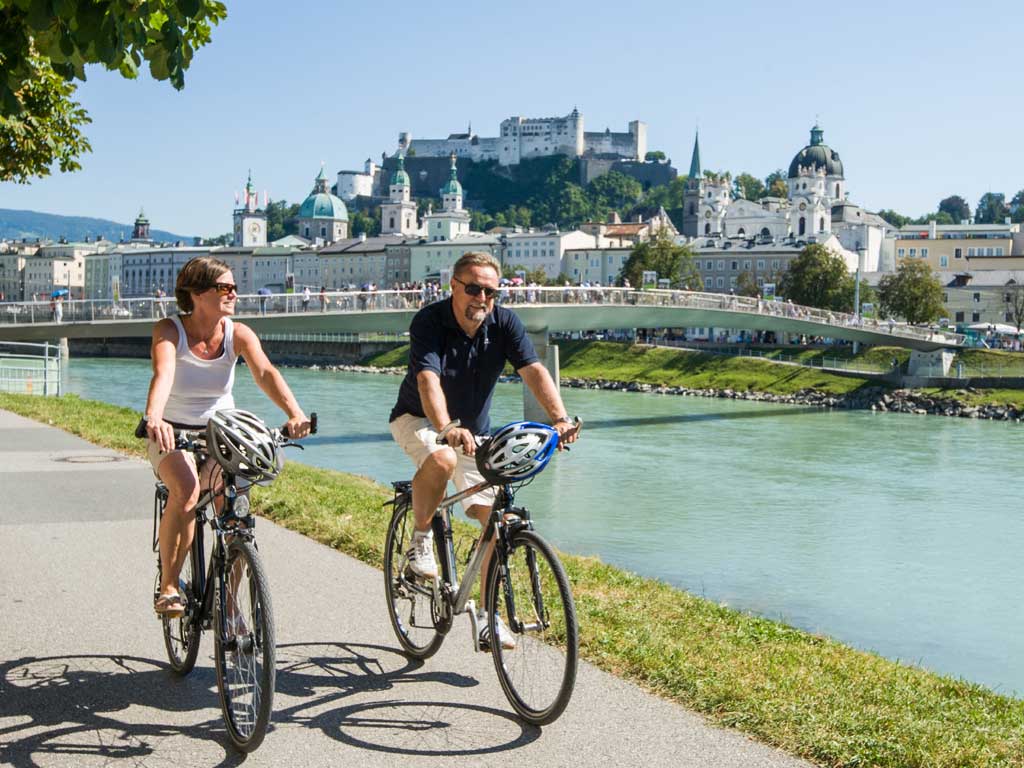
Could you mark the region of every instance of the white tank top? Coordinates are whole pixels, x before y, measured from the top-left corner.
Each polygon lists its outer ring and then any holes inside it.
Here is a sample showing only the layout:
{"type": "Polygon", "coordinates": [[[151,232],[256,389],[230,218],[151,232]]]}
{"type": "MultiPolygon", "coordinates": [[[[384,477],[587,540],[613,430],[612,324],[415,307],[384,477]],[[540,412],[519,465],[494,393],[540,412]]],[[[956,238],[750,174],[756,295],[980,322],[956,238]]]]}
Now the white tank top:
{"type": "Polygon", "coordinates": [[[223,352],[217,359],[205,360],[198,357],[190,350],[184,327],[178,315],[172,318],[179,334],[176,350],[174,379],[163,415],[165,421],[187,426],[204,426],[216,410],[235,408],[232,392],[237,357],[233,344],[233,321],[229,318],[224,318],[223,352]]]}

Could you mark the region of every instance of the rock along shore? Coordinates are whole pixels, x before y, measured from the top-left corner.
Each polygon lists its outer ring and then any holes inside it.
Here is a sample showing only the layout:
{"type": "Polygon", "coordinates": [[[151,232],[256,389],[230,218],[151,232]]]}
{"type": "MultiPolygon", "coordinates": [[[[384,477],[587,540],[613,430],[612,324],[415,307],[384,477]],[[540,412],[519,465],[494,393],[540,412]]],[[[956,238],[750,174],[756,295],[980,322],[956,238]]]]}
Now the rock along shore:
{"type": "MultiPolygon", "coordinates": [[[[1024,411],[1011,406],[997,405],[974,406],[960,400],[956,396],[943,398],[934,397],[918,391],[907,389],[892,390],[884,387],[869,387],[850,394],[836,396],[808,388],[786,396],[750,390],[742,390],[653,385],[648,383],[562,377],[561,386],[570,388],[728,399],[840,409],[886,412],[1019,422],[1024,418],[1024,411]]],[[[312,370],[397,375],[404,375],[406,367],[374,367],[340,364],[307,367],[312,370]]],[[[969,389],[957,390],[956,394],[965,396],[976,391],[969,389]]],[[[503,377],[502,381],[519,381],[518,377],[503,377]]]]}

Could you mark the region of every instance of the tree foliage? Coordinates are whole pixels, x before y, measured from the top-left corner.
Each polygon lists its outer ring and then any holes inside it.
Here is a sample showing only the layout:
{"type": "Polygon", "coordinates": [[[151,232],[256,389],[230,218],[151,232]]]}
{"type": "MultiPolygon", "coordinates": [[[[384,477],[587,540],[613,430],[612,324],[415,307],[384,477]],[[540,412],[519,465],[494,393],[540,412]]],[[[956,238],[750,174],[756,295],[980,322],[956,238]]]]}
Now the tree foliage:
{"type": "Polygon", "coordinates": [[[734,190],[734,196],[744,198],[751,201],[755,201],[759,200],[767,194],[767,188],[764,182],[748,173],[744,172],[736,177],[733,182],[734,190]]]}
{"type": "Polygon", "coordinates": [[[638,244],[632,250],[619,275],[619,282],[627,278],[632,286],[637,287],[642,284],[642,271],[656,271],[659,279],[669,279],[671,287],[698,290],[701,286],[700,275],[694,264],[693,253],[687,246],[678,246],[664,230],[659,230],[654,238],[638,244]]]}
{"type": "Polygon", "coordinates": [[[901,317],[910,323],[927,323],[941,316],[944,312],[942,285],[927,262],[917,259],[907,259],[900,263],[896,272],[882,277],[878,287],[878,295],[881,308],[885,315],[901,317]]]}
{"type": "Polygon", "coordinates": [[[1024,284],[1013,283],[1007,286],[1007,311],[1014,324],[1019,335],[1024,324],[1024,284]]]}
{"type": "Polygon", "coordinates": [[[1009,209],[1006,204],[1005,199],[1005,195],[1002,193],[986,192],[980,199],[976,208],[976,221],[980,224],[985,224],[1002,223],[1009,214],[1009,209]]]}
{"type": "Polygon", "coordinates": [[[1010,211],[1013,223],[1024,223],[1024,188],[1015,194],[1010,203],[1010,211]]]}
{"type": "Polygon", "coordinates": [[[268,200],[265,209],[267,220],[267,241],[271,242],[279,239],[289,234],[297,234],[296,218],[300,207],[298,204],[290,204],[283,200],[276,201],[268,200]]]}
{"type": "Polygon", "coordinates": [[[662,151],[658,150],[656,151],[650,151],[646,152],[644,160],[649,162],[656,161],[666,161],[666,154],[662,151]]]}
{"type": "Polygon", "coordinates": [[[941,200],[938,207],[938,212],[947,214],[952,218],[952,223],[957,224],[970,218],[971,214],[970,207],[964,198],[958,195],[952,195],[941,200]]]}
{"type": "Polygon", "coordinates": [[[820,244],[814,243],[805,247],[797,258],[792,261],[781,282],[780,294],[798,304],[837,311],[845,311],[852,302],[852,296],[848,297],[847,290],[849,275],[844,259],[820,244]]]}
{"type": "Polygon", "coordinates": [[[614,170],[591,181],[586,190],[586,196],[589,200],[591,209],[590,213],[593,218],[605,218],[610,211],[620,211],[626,213],[638,204],[643,194],[642,185],[636,180],[614,170]]]}
{"type": "Polygon", "coordinates": [[[154,80],[168,80],[177,89],[184,88],[184,73],[192,61],[195,50],[209,42],[211,27],[226,17],[225,4],[215,0],[15,0],[0,0],[0,127],[4,149],[0,179],[27,182],[30,178],[47,175],[55,162],[63,171],[80,168],[76,159],[90,148],[80,129],[89,122],[86,112],[72,98],[74,81],[86,81],[86,64],[99,64],[133,80],[145,61],[154,80]]]}
{"type": "Polygon", "coordinates": [[[779,197],[784,198],[788,197],[788,189],[786,173],[781,169],[777,169],[768,175],[765,180],[766,194],[768,196],[779,197]]]}

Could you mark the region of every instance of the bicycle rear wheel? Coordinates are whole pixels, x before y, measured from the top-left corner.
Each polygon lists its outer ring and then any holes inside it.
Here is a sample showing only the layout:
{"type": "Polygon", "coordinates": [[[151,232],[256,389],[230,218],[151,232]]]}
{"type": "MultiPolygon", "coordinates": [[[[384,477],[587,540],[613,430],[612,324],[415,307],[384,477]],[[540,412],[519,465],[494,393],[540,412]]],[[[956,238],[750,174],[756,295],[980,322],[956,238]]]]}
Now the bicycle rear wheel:
{"type": "Polygon", "coordinates": [[[533,531],[523,530],[513,535],[505,566],[493,557],[487,579],[489,637],[495,667],[502,688],[516,712],[529,723],[539,725],[551,723],[561,715],[571,698],[576,676],[578,652],[578,629],[574,604],[567,576],[554,550],[533,531]],[[502,648],[496,626],[496,611],[501,614],[515,642],[515,649],[502,648]]]}
{"type": "Polygon", "coordinates": [[[238,749],[247,752],[256,749],[263,740],[271,718],[275,680],[275,631],[268,583],[262,563],[253,543],[238,536],[228,546],[221,590],[222,598],[217,601],[215,664],[223,714],[230,740],[238,749]]]}
{"type": "MultiPolygon", "coordinates": [[[[164,643],[171,669],[177,674],[184,676],[191,672],[197,659],[201,636],[199,617],[203,597],[197,590],[198,581],[196,575],[203,566],[201,558],[201,544],[194,542],[188,557],[184,561],[179,577],[179,592],[186,604],[185,614],[175,618],[163,617],[162,624],[164,643]]],[[[158,560],[157,583],[157,591],[160,583],[160,565],[158,560]]],[[[200,531],[197,530],[197,541],[201,543],[200,531]]]]}
{"type": "MultiPolygon", "coordinates": [[[[408,571],[406,553],[410,547],[414,526],[414,516],[410,501],[398,501],[386,537],[384,561],[385,591],[391,622],[398,641],[407,654],[415,658],[424,659],[434,655],[443,642],[446,631],[433,597],[432,585],[417,578],[408,571]]],[[[435,556],[439,555],[435,539],[435,556]]]]}

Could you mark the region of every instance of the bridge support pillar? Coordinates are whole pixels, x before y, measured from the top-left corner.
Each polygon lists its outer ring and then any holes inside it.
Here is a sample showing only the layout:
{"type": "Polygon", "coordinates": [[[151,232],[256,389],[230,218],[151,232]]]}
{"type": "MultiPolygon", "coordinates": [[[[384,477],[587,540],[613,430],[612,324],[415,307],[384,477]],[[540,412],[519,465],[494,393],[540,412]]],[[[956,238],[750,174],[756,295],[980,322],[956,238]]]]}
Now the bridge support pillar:
{"type": "Polygon", "coordinates": [[[912,350],[907,367],[907,379],[939,378],[948,376],[955,353],[952,349],[941,349],[931,352],[923,352],[912,350]]]}
{"type": "MultiPolygon", "coordinates": [[[[557,345],[549,343],[548,332],[546,331],[528,334],[541,361],[547,369],[555,383],[556,388],[560,386],[559,363],[559,349],[557,345]]],[[[548,415],[524,382],[523,387],[524,419],[544,423],[548,422],[548,415]]]]}
{"type": "Polygon", "coordinates": [[[62,364],[68,362],[70,356],[69,351],[68,337],[60,337],[58,343],[60,356],[61,358],[62,364]]]}

